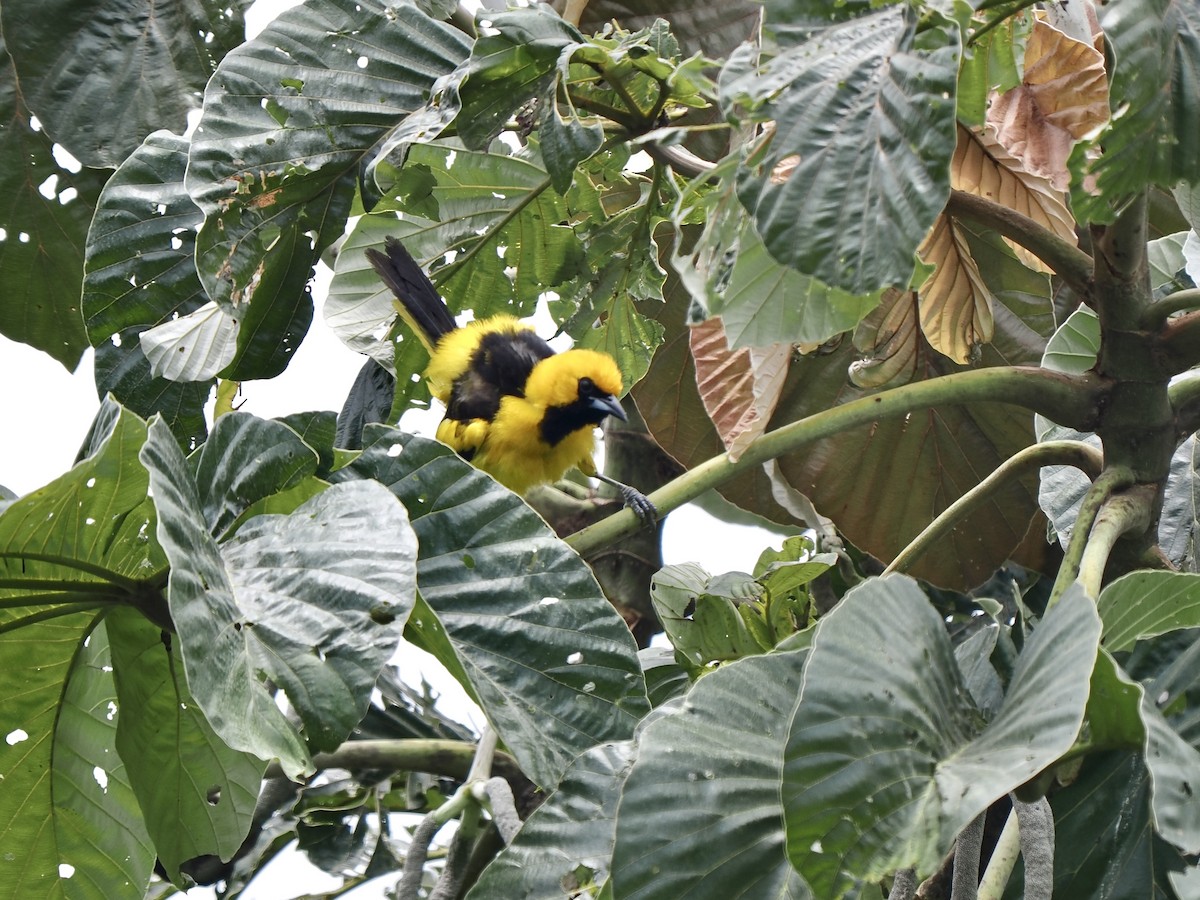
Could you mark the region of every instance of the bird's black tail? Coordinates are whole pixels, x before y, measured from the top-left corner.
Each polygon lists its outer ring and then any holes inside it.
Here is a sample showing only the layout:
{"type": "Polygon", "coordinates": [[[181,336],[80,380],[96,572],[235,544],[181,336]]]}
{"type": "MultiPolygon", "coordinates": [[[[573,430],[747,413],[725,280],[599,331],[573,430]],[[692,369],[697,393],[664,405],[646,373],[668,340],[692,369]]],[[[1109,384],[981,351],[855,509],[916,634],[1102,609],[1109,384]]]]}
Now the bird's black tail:
{"type": "Polygon", "coordinates": [[[441,337],[457,327],[455,320],[428,277],[398,239],[389,236],[385,242],[385,253],[372,248],[366,249],[366,256],[382,280],[394,294],[402,308],[401,312],[431,352],[441,337]]]}

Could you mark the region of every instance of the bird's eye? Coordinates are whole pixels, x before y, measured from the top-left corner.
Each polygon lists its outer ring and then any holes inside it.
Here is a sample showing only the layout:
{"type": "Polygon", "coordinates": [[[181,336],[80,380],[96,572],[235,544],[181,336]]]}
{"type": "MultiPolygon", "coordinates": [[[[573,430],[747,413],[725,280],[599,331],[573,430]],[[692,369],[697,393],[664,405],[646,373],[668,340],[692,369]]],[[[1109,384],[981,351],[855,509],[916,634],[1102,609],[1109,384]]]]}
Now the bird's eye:
{"type": "Polygon", "coordinates": [[[595,392],[595,386],[593,380],[585,376],[580,378],[578,384],[579,396],[586,396],[595,392]]]}

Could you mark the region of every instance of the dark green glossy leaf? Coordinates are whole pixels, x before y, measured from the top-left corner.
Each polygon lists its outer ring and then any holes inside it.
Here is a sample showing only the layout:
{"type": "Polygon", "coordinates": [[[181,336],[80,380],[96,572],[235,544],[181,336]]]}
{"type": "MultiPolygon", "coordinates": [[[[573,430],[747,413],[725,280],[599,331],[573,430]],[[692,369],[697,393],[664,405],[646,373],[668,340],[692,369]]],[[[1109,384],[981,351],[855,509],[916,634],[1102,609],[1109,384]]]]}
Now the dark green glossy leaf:
{"type": "MultiPolygon", "coordinates": [[[[208,303],[194,264],[195,231],[204,218],[183,187],[189,142],[168,132],[155,132],[123,163],[104,188],[88,235],[82,306],[90,340],[96,348],[96,386],[102,397],[107,391],[144,418],[160,413],[185,447],[203,442],[207,432],[203,409],[220,363],[197,384],[165,379],[153,371],[140,340],[149,329],[189,315],[208,303]]],[[[172,351],[184,363],[198,357],[195,346],[178,341],[172,351]]]]}
{"type": "Polygon", "coordinates": [[[69,0],[6,0],[3,7],[4,26],[11,31],[11,52],[22,80],[26,102],[44,123],[52,138],[89,166],[117,166],[151,131],[164,126],[183,132],[187,112],[199,105],[199,96],[221,57],[245,39],[243,13],[250,0],[182,0],[165,6],[145,0],[105,0],[101,3],[80,4],[69,0]]]}
{"type": "Polygon", "coordinates": [[[1107,129],[1096,139],[1103,151],[1093,163],[1083,156],[1093,144],[1078,144],[1071,164],[1086,167],[1095,178],[1095,189],[1081,189],[1082,179],[1073,179],[1072,207],[1082,221],[1111,221],[1126,200],[1152,183],[1168,188],[1180,181],[1200,182],[1200,133],[1194,125],[1200,116],[1200,96],[1195,89],[1200,80],[1200,11],[1193,3],[1170,0],[1118,0],[1099,8],[1100,24],[1117,60],[1111,77],[1110,105],[1115,114],[1107,129]]]}
{"type": "MultiPolygon", "coordinates": [[[[0,333],[46,352],[72,371],[88,345],[79,304],[85,238],[107,171],[73,171],[57,161],[52,152],[53,143],[41,126],[35,128],[20,81],[4,46],[4,35],[0,32],[0,281],[4,286],[4,297],[0,305],[0,333]]],[[[6,19],[11,11],[8,3],[3,8],[6,19]]]]}
{"type": "Polygon", "coordinates": [[[926,12],[919,25],[915,9],[892,5],[823,31],[809,41],[783,52],[760,71],[741,77],[722,89],[727,102],[749,102],[757,117],[776,120],[776,130],[763,154],[752,158],[739,174],[738,195],[753,217],[769,253],[782,263],[853,294],[865,294],[894,285],[907,285],[913,270],[913,253],[949,196],[949,166],[955,143],[955,97],[959,42],[958,25],[934,12],[926,12]]]}
{"type": "Polygon", "coordinates": [[[414,612],[407,629],[411,639],[438,655],[451,670],[461,673],[501,737],[527,774],[540,785],[555,785],[573,758],[596,743],[629,738],[637,721],[649,709],[634,643],[624,623],[604,597],[589,569],[521,499],[438,443],[375,425],[367,430],[364,453],[336,476],[374,478],[388,486],[409,509],[419,540],[418,588],[431,613],[414,612]],[[426,639],[430,632],[443,634],[435,640],[426,639]]]}
{"type": "Polygon", "coordinates": [[[789,857],[819,896],[835,898],[854,893],[897,869],[913,865],[922,876],[935,870],[959,831],[993,801],[1034,777],[1072,746],[1082,723],[1101,627],[1091,599],[1074,588],[1043,619],[1022,651],[997,717],[984,727],[964,684],[941,618],[912,579],[894,576],[867,582],[849,592],[836,609],[821,619],[805,671],[801,699],[791,726],[782,778],[789,857]]]}
{"type": "Polygon", "coordinates": [[[197,239],[197,264],[207,292],[226,311],[240,306],[243,317],[232,374],[239,378],[270,377],[282,370],[306,331],[312,308],[306,285],[318,255],[342,233],[352,203],[359,168],[369,160],[376,142],[400,119],[422,105],[435,79],[452,69],[467,53],[466,39],[456,28],[429,18],[408,4],[389,8],[377,0],[315,0],[283,13],[254,40],[225,57],[206,89],[203,112],[189,159],[186,186],[206,218],[197,239]]]}
{"type": "Polygon", "coordinates": [[[388,492],[366,481],[331,488],[301,505],[293,514],[260,516],[246,522],[232,538],[219,546],[210,535],[191,470],[163,425],[154,425],[140,457],[150,472],[159,520],[159,536],[172,563],[169,590],[171,611],[182,645],[188,684],[215,731],[234,749],[249,751],[265,759],[278,757],[286,772],[294,776],[312,767],[305,740],[316,749],[332,749],[347,735],[365,711],[376,678],[395,646],[413,600],[416,547],[405,513],[388,492]],[[264,679],[270,679],[283,690],[305,726],[303,738],[276,705],[264,679]]]}
{"type": "Polygon", "coordinates": [[[797,702],[802,668],[808,651],[791,651],[752,657],[722,667],[700,679],[679,707],[651,721],[640,736],[638,755],[625,786],[618,812],[616,844],[613,854],[613,880],[616,896],[653,900],[750,898],[807,898],[812,896],[790,865],[785,852],[780,790],[789,720],[797,702]]]}
{"type": "Polygon", "coordinates": [[[231,749],[215,734],[186,686],[179,640],[166,634],[130,609],[118,609],[105,620],[112,649],[118,717],[116,743],[157,854],[174,881],[179,881],[179,864],[198,856],[212,854],[228,859],[237,850],[249,828],[265,763],[252,755],[231,749]]]}
{"type": "Polygon", "coordinates": [[[712,315],[721,315],[731,348],[753,345],[762,346],[777,342],[820,343],[854,327],[879,303],[880,293],[859,296],[834,289],[773,259],[751,221],[741,213],[734,190],[733,168],[736,158],[730,157],[714,171],[693,181],[680,200],[674,217],[679,222],[699,213],[706,226],[701,237],[685,254],[672,256],[671,263],[694,299],[712,315]],[[705,189],[714,173],[722,177],[718,191],[705,189]]]}
{"type": "Polygon", "coordinates": [[[618,801],[636,751],[633,741],[601,744],[581,754],[568,768],[554,793],[524,823],[514,842],[497,856],[468,895],[468,900],[488,900],[501,897],[520,897],[524,900],[560,900],[591,884],[602,884],[607,876],[614,840],[618,801]]]}

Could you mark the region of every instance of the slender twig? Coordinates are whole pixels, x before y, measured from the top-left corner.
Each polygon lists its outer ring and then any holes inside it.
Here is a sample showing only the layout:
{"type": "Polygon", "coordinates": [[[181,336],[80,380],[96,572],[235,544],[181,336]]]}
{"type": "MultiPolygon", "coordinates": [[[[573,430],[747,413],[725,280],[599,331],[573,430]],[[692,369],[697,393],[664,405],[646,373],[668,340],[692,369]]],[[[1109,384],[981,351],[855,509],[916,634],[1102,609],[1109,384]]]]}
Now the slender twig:
{"type": "MultiPolygon", "coordinates": [[[[1070,376],[1035,367],[997,367],[957,373],[906,385],[849,402],[770,431],[750,443],[735,463],[726,453],[707,460],[648,496],[662,516],[697,497],[702,493],[766,462],[813,442],[853,428],[937,406],[997,402],[1019,405],[1080,431],[1093,431],[1103,383],[1088,376],[1070,376]]],[[[625,509],[568,537],[568,543],[579,553],[585,556],[638,530],[642,523],[632,510],[625,509]]]]}
{"type": "Polygon", "coordinates": [[[976,900],[978,889],[980,859],[986,811],[972,820],[959,834],[956,841],[951,894],[951,900],[976,900]]]}
{"type": "Polygon", "coordinates": [[[1133,484],[1133,475],[1126,467],[1112,467],[1101,473],[1090,486],[1081,504],[1054,584],[1047,605],[1047,610],[1057,603],[1066,590],[1079,576],[1081,561],[1088,544],[1090,532],[1102,506],[1116,491],[1133,484]]]}
{"type": "Polygon", "coordinates": [[[1090,297],[1093,283],[1093,261],[1092,257],[1041,224],[1013,210],[979,196],[962,191],[953,190],[945,211],[955,218],[968,219],[989,227],[1024,247],[1048,265],[1082,297],[1090,297]]]}
{"type": "Polygon", "coordinates": [[[977,893],[977,900],[1001,900],[1020,851],[1020,829],[1015,809],[1010,813],[991,856],[977,893]]]}
{"type": "Polygon", "coordinates": [[[1103,465],[1103,457],[1101,451],[1083,442],[1063,440],[1040,443],[1023,449],[1008,459],[982,481],[949,506],[889,563],[883,574],[906,570],[925,552],[938,543],[941,538],[972,511],[986,502],[1011,479],[1020,477],[1028,471],[1051,465],[1069,465],[1077,467],[1093,478],[1099,475],[1103,465]]]}
{"type": "Polygon", "coordinates": [[[1078,580],[1091,597],[1098,597],[1105,568],[1112,550],[1118,540],[1125,534],[1143,532],[1148,528],[1153,500],[1153,490],[1149,485],[1143,490],[1131,490],[1109,497],[1102,507],[1089,534],[1080,562],[1078,580]]]}
{"type": "Polygon", "coordinates": [[[710,173],[716,168],[716,164],[697,156],[681,146],[663,146],[653,141],[648,141],[641,146],[651,158],[686,177],[691,178],[710,173]]]}

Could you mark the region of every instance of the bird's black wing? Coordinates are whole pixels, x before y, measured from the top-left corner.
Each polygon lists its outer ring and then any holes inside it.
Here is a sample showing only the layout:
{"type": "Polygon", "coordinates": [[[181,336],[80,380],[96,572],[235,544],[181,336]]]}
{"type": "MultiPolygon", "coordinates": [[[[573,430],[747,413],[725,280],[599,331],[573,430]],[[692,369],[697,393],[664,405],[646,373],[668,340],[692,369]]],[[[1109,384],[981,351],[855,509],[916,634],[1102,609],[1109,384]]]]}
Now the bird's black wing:
{"type": "Polygon", "coordinates": [[[470,362],[467,371],[454,382],[445,417],[460,421],[479,419],[490,421],[494,418],[503,395],[523,396],[525,384],[535,364],[554,353],[548,344],[531,330],[495,331],[484,335],[470,362]]]}
{"type": "Polygon", "coordinates": [[[411,318],[411,324],[421,331],[428,346],[432,348],[441,337],[457,327],[454,318],[426,274],[400,242],[395,237],[388,237],[385,242],[385,254],[369,247],[366,251],[366,256],[380,277],[400,302],[411,318]]]}

